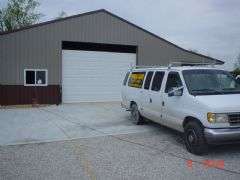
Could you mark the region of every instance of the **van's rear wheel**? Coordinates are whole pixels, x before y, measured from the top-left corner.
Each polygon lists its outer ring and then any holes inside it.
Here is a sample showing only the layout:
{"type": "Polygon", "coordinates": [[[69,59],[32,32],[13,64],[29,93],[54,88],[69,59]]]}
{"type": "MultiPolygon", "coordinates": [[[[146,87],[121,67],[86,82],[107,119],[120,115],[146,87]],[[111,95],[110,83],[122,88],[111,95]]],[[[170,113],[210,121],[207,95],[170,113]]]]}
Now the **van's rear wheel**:
{"type": "Polygon", "coordinates": [[[134,123],[138,125],[140,125],[144,124],[144,119],[141,115],[138,109],[138,108],[137,104],[133,103],[131,106],[131,117],[134,123]]]}
{"type": "Polygon", "coordinates": [[[189,124],[188,122],[184,128],[184,139],[186,147],[189,152],[197,155],[201,155],[207,153],[208,149],[208,145],[206,142],[204,135],[204,130],[202,126],[198,123],[194,121],[190,121],[189,124]]]}

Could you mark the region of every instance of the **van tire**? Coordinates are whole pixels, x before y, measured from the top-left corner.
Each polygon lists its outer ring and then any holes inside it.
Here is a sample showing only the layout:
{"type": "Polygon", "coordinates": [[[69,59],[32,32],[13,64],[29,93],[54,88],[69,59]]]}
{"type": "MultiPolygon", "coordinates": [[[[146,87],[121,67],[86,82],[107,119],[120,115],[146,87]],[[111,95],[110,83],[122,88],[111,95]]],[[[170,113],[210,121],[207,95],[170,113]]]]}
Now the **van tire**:
{"type": "Polygon", "coordinates": [[[138,109],[138,107],[136,103],[133,103],[131,106],[131,118],[136,125],[143,125],[144,123],[144,119],[140,113],[138,109]]]}
{"type": "Polygon", "coordinates": [[[198,155],[202,155],[207,153],[208,151],[208,145],[206,142],[204,135],[204,130],[203,126],[199,123],[195,121],[190,121],[189,124],[188,122],[184,128],[184,139],[185,145],[188,151],[191,153],[198,155]]]}

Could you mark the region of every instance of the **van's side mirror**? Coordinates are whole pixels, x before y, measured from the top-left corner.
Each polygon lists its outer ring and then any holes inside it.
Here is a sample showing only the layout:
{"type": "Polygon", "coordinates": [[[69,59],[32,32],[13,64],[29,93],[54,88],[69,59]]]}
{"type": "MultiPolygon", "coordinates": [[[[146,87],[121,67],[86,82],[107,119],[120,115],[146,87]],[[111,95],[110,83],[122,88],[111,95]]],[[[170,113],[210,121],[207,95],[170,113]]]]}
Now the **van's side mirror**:
{"type": "Polygon", "coordinates": [[[182,96],[183,94],[183,89],[184,89],[182,85],[181,87],[176,88],[178,87],[174,88],[173,87],[173,91],[172,89],[169,93],[168,91],[168,95],[169,97],[176,96],[182,96]]]}

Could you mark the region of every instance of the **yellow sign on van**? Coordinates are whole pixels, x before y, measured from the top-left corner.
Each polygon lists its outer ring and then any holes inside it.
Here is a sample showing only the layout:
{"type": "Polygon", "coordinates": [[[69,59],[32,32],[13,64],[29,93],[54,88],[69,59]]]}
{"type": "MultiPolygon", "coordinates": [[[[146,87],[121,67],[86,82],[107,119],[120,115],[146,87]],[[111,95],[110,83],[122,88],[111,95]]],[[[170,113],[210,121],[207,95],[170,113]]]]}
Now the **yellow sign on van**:
{"type": "Polygon", "coordinates": [[[146,73],[134,72],[130,75],[130,77],[128,85],[132,87],[139,88],[141,88],[144,78],[145,74],[146,73]]]}

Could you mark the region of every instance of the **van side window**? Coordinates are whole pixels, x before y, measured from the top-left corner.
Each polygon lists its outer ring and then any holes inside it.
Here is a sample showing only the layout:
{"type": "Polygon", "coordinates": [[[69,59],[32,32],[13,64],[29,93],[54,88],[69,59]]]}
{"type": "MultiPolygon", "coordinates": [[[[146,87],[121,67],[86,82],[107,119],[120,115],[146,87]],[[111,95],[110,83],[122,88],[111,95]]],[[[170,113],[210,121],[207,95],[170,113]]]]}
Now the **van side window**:
{"type": "Polygon", "coordinates": [[[161,86],[163,79],[165,73],[163,72],[157,71],[154,76],[152,85],[151,90],[155,91],[159,91],[161,88],[161,86]]]}
{"type": "Polygon", "coordinates": [[[153,71],[149,71],[147,74],[144,86],[144,89],[149,89],[151,81],[153,75],[153,71]]]}
{"type": "Polygon", "coordinates": [[[167,93],[171,91],[172,90],[174,89],[172,88],[177,88],[182,86],[182,82],[180,77],[179,74],[180,73],[174,72],[170,72],[168,75],[166,86],[165,93],[167,93]]]}
{"type": "Polygon", "coordinates": [[[128,86],[137,88],[141,88],[142,86],[145,75],[145,72],[133,72],[130,76],[128,83],[128,86]]]}
{"type": "Polygon", "coordinates": [[[124,79],[123,84],[125,86],[127,82],[130,72],[127,72],[124,79]]]}

